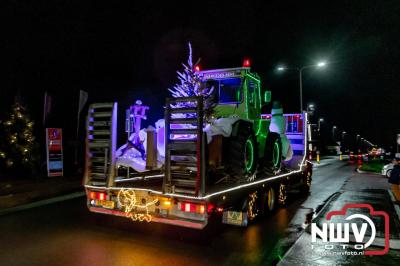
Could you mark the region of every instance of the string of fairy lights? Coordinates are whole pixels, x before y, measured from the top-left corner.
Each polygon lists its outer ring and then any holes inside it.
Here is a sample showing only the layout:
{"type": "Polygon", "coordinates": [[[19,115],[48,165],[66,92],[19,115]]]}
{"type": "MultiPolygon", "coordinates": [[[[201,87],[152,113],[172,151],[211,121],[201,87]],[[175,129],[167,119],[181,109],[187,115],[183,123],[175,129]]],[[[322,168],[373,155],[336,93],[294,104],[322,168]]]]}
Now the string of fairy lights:
{"type": "Polygon", "coordinates": [[[133,221],[137,221],[144,222],[142,221],[151,222],[152,217],[149,213],[149,206],[154,205],[158,202],[158,199],[155,199],[149,202],[142,204],[138,204],[138,203],[135,191],[132,189],[121,189],[117,195],[117,199],[118,203],[123,209],[125,213],[126,217],[130,217],[133,221]]]}
{"type": "Polygon", "coordinates": [[[0,160],[4,162],[7,168],[17,167],[17,165],[28,165],[31,163],[33,156],[32,151],[33,153],[34,142],[33,129],[34,123],[30,119],[24,107],[22,107],[19,103],[15,103],[12,107],[11,112],[7,118],[0,123],[4,138],[0,144],[0,160]]]}

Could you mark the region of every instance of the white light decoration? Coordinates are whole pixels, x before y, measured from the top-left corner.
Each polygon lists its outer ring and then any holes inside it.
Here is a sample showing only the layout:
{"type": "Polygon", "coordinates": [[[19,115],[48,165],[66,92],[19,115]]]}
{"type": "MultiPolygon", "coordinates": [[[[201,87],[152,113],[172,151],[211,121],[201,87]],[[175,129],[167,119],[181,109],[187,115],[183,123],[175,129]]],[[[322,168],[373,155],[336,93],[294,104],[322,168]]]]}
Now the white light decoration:
{"type": "Polygon", "coordinates": [[[118,193],[117,198],[119,205],[119,206],[123,208],[126,216],[130,218],[134,221],[137,221],[144,222],[142,221],[151,222],[152,218],[152,217],[149,213],[149,209],[148,207],[157,203],[159,199],[156,199],[150,202],[143,204],[138,204],[135,191],[132,189],[126,189],[122,188],[118,193]],[[137,212],[140,211],[142,212],[137,212]]]}

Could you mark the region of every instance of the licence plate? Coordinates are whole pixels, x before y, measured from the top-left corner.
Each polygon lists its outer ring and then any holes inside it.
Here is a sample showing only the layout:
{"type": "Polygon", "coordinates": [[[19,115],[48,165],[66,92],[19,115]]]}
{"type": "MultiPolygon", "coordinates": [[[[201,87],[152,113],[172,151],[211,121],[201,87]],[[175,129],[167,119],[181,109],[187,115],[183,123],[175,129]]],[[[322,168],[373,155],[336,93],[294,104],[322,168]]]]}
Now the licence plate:
{"type": "Polygon", "coordinates": [[[247,213],[243,212],[231,211],[226,211],[224,212],[223,213],[223,223],[228,224],[240,226],[247,226],[247,213]]]}
{"type": "Polygon", "coordinates": [[[96,203],[97,206],[101,206],[105,208],[112,209],[114,209],[115,204],[114,201],[101,200],[97,200],[96,203]]]}

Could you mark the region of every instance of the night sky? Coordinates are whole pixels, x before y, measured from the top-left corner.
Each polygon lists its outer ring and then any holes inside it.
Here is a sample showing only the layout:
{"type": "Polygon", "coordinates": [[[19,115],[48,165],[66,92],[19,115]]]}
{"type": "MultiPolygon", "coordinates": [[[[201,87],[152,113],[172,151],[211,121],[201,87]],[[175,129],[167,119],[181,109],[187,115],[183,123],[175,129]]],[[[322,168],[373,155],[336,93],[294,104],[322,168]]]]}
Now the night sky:
{"type": "Polygon", "coordinates": [[[309,69],[303,75],[304,103],[314,102],[320,116],[325,118],[324,129],[329,132],[333,125],[354,135],[358,133],[375,144],[395,145],[395,133],[400,133],[400,84],[399,79],[400,63],[400,1],[319,1],[318,6],[307,1],[277,1],[267,4],[259,2],[186,1],[178,5],[165,0],[162,5],[157,1],[58,1],[30,1],[4,0],[1,7],[2,45],[1,114],[8,110],[11,102],[18,93],[37,121],[37,130],[40,131],[44,92],[47,91],[54,96],[51,126],[65,128],[66,136],[72,138],[75,128],[78,96],[80,88],[89,92],[89,102],[104,101],[119,101],[122,110],[139,97],[153,109],[149,119],[153,122],[162,115],[162,107],[167,91],[176,81],[176,71],[187,57],[187,42],[192,41],[195,58],[201,57],[202,69],[234,67],[241,66],[244,57],[251,57],[253,70],[261,76],[264,88],[271,90],[273,99],[282,101],[286,112],[296,112],[299,108],[299,93],[298,76],[296,72],[276,73],[276,65],[297,66],[312,64],[323,58],[331,63],[323,70],[309,69]]]}

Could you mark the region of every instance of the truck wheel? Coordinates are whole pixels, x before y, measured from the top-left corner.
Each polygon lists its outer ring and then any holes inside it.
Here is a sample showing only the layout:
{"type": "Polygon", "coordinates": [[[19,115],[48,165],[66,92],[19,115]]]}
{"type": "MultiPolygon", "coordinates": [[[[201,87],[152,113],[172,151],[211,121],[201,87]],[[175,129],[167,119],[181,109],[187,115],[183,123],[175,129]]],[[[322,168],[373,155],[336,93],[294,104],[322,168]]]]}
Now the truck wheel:
{"type": "Polygon", "coordinates": [[[227,160],[227,168],[229,169],[231,176],[232,176],[241,181],[248,181],[248,178],[253,175],[257,167],[258,155],[256,138],[254,134],[251,129],[245,128],[243,127],[241,131],[234,137],[230,137],[228,143],[226,154],[227,160]]]}
{"type": "Polygon", "coordinates": [[[261,214],[263,215],[267,215],[275,210],[276,206],[276,191],[274,187],[272,186],[268,186],[263,192],[262,196],[260,210],[261,208],[261,214]]]}
{"type": "Polygon", "coordinates": [[[268,136],[266,142],[264,156],[264,166],[265,170],[274,172],[279,171],[281,167],[282,153],[282,147],[281,140],[279,134],[275,133],[276,132],[271,132],[268,136]]]}

